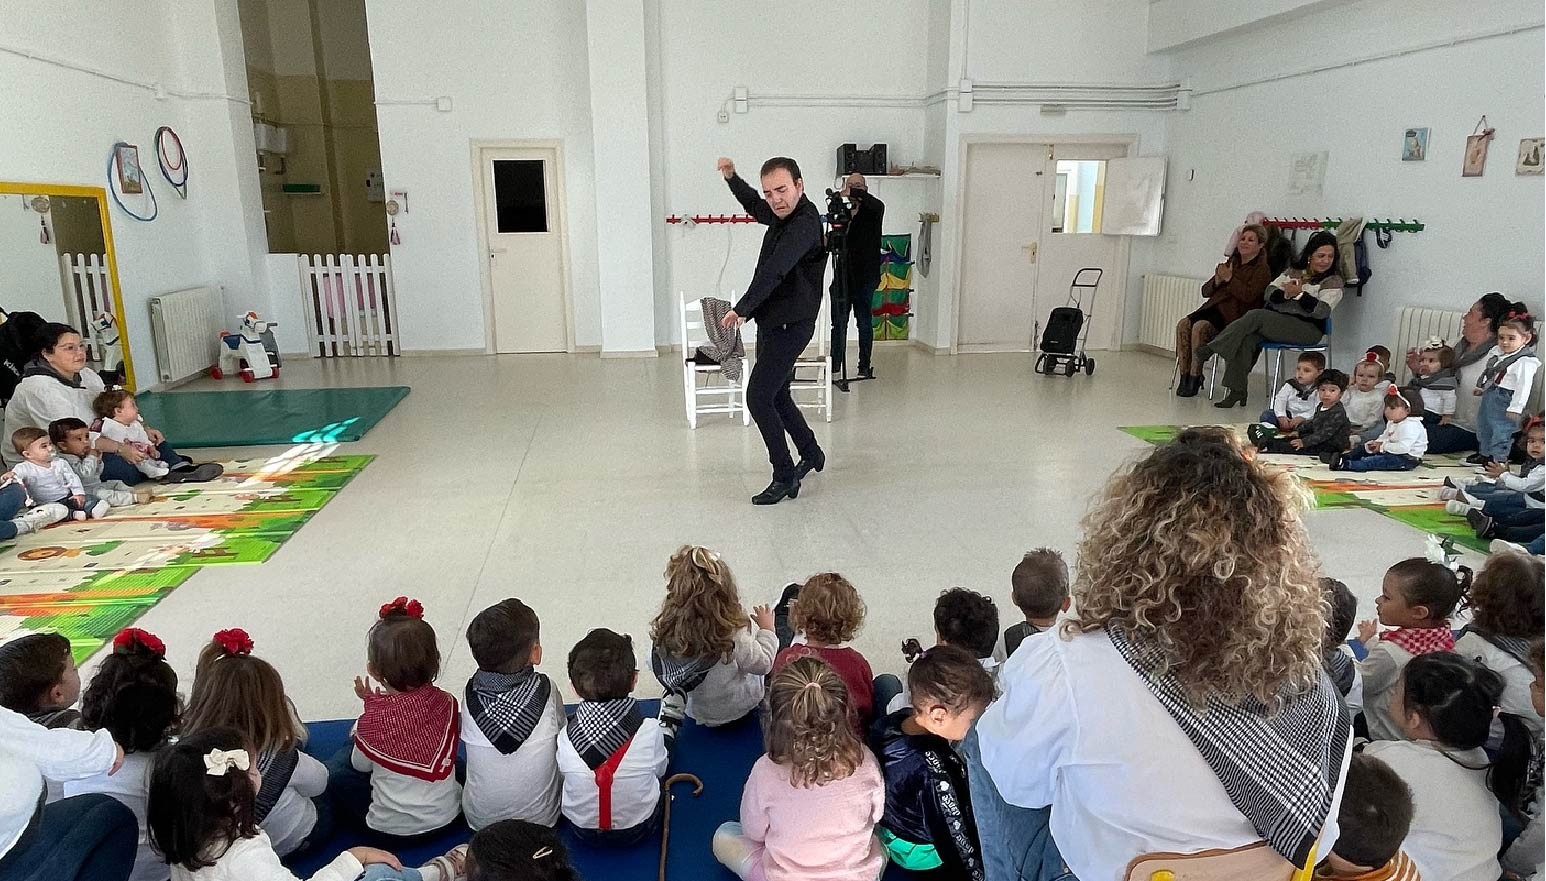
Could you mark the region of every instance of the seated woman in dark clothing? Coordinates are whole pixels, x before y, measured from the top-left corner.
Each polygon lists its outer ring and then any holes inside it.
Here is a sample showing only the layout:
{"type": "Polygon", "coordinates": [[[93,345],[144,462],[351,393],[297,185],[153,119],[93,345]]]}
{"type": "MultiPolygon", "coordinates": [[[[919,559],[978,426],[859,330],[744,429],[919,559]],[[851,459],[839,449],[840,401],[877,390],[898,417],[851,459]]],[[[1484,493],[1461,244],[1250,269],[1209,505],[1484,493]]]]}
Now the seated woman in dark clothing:
{"type": "Polygon", "coordinates": [[[1315,345],[1324,337],[1331,312],[1343,296],[1344,282],[1337,273],[1338,251],[1335,234],[1322,231],[1312,235],[1298,260],[1268,287],[1265,308],[1252,310],[1231,324],[1212,341],[1196,349],[1196,357],[1200,363],[1217,354],[1225,361],[1224,384],[1230,393],[1214,406],[1224,408],[1246,405],[1246,382],[1264,343],[1273,342],[1294,345],[1315,345]]]}
{"type": "Polygon", "coordinates": [[[1197,357],[1195,352],[1236,319],[1263,305],[1265,290],[1273,275],[1266,252],[1267,230],[1262,225],[1253,223],[1241,228],[1235,249],[1225,262],[1218,264],[1212,277],[1202,286],[1201,295],[1207,299],[1202,306],[1182,319],[1177,326],[1176,347],[1179,378],[1176,394],[1183,397],[1195,396],[1201,388],[1204,359],[1197,357]]]}

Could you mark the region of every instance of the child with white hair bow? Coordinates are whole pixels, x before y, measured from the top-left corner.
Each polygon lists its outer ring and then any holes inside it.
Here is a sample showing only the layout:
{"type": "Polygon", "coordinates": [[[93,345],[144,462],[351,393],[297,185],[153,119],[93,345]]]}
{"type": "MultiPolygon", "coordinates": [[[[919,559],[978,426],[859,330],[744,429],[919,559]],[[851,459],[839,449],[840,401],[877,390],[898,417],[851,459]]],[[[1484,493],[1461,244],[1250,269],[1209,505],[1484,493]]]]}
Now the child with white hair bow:
{"type": "MultiPolygon", "coordinates": [[[[253,753],[241,734],[229,728],[215,728],[188,736],[166,748],[151,777],[147,815],[151,840],[170,865],[173,881],[300,881],[281,862],[269,839],[254,821],[254,806],[261,779],[253,753]]],[[[462,845],[418,868],[405,868],[393,854],[370,847],[351,847],[310,877],[312,881],[351,881],[362,876],[367,881],[457,881],[464,876],[466,845],[462,845]]]]}

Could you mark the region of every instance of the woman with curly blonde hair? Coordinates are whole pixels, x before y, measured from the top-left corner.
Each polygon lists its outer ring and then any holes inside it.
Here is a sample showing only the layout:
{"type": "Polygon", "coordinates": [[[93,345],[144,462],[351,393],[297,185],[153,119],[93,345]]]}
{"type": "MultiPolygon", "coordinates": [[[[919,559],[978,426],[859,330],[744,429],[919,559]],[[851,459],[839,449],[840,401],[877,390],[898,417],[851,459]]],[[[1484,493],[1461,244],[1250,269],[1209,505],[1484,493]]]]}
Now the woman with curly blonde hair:
{"type": "Polygon", "coordinates": [[[1254,861],[1239,877],[1286,878],[1336,841],[1336,810],[1351,743],[1349,713],[1320,666],[1325,614],[1316,563],[1299,516],[1306,500],[1291,476],[1258,467],[1226,429],[1189,429],[1112,478],[1085,517],[1074,596],[1075,613],[1052,639],[1028,641],[1005,666],[999,680],[1003,693],[964,744],[986,862],[1019,878],[1068,869],[1085,881],[1128,878],[1129,864],[1146,854],[1238,851],[1227,858],[1254,861]]]}
{"type": "Polygon", "coordinates": [[[719,726],[742,719],[761,702],[764,691],[763,677],[770,672],[778,647],[773,614],[766,605],[758,605],[749,617],[741,605],[731,569],[715,552],[701,546],[682,546],[670,557],[664,575],[667,583],[666,596],[649,629],[652,641],[651,668],[667,694],[685,696],[687,714],[704,726],[719,726]]]}
{"type": "Polygon", "coordinates": [[[744,880],[773,881],[820,878],[832,881],[875,881],[887,858],[874,832],[885,807],[885,785],[875,757],[851,730],[848,690],[840,676],[819,657],[801,657],[785,665],[771,678],[764,755],[754,764],[742,794],[739,823],[723,823],[715,833],[712,847],[717,859],[744,880]]]}

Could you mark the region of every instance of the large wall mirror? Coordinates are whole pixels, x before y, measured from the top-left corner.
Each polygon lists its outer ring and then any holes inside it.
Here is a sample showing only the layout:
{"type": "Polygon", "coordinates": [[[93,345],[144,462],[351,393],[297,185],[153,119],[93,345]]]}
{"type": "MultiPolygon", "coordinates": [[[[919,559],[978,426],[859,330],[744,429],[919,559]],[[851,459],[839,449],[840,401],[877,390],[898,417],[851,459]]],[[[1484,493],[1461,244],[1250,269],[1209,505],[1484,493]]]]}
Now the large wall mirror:
{"type": "Polygon", "coordinates": [[[111,226],[104,189],[96,187],[0,182],[0,320],[21,312],[35,312],[47,321],[63,322],[80,330],[87,349],[88,364],[111,385],[115,382],[134,388],[134,374],[127,343],[111,226]]]}

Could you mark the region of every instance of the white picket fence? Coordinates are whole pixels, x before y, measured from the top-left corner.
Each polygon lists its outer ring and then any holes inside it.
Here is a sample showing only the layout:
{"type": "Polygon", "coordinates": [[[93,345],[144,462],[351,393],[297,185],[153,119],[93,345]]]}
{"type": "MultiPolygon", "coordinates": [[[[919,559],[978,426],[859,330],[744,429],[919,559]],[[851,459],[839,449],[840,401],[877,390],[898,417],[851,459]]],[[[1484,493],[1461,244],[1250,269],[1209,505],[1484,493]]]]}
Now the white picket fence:
{"type": "Polygon", "coordinates": [[[104,254],[61,254],[60,259],[61,277],[67,314],[66,322],[81,331],[87,350],[87,360],[92,363],[101,363],[108,347],[100,338],[100,332],[96,326],[96,317],[101,313],[114,314],[109,274],[104,254]]]}
{"type": "Polygon", "coordinates": [[[311,351],[318,357],[396,356],[401,353],[395,291],[392,276],[390,255],[302,254],[298,258],[303,306],[311,351]]]}

